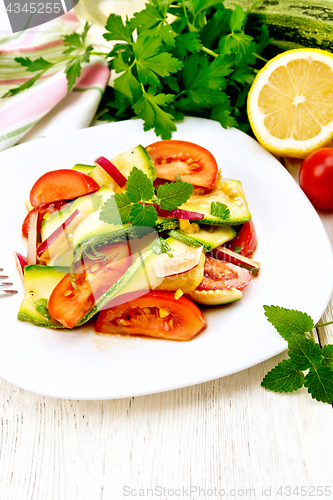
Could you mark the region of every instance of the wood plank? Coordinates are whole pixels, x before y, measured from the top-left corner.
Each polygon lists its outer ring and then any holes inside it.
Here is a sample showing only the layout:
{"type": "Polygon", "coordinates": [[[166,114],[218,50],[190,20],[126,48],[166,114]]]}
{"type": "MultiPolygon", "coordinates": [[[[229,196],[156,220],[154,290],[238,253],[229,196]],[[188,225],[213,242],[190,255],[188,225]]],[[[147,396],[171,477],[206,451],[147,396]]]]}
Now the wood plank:
{"type": "MultiPolygon", "coordinates": [[[[267,371],[284,358],[284,353],[252,368],[218,380],[175,391],[143,397],[109,401],[74,401],[53,399],[32,394],[1,380],[0,491],[6,500],[28,499],[33,500],[103,500],[124,498],[123,487],[150,489],[159,486],[172,489],[193,487],[210,488],[255,490],[256,494],[238,494],[236,498],[262,498],[261,488],[272,488],[271,498],[280,498],[275,491],[281,486],[332,485],[333,432],[322,432],[331,428],[332,410],[330,406],[312,400],[305,389],[293,394],[276,394],[261,388],[260,383],[267,371]]],[[[199,494],[194,494],[180,498],[199,499],[199,494]]],[[[171,499],[172,495],[161,495],[162,499],[171,499]]]]}

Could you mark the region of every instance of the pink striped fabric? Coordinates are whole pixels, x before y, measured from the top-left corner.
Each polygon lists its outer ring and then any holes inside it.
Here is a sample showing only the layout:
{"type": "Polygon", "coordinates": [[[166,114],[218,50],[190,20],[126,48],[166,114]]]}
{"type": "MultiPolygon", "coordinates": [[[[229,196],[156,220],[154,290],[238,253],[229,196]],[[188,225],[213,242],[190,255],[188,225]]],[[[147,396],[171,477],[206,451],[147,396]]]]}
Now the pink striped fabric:
{"type": "MultiPolygon", "coordinates": [[[[103,93],[109,81],[110,73],[105,59],[93,56],[90,63],[85,65],[72,90],[80,89],[80,93],[72,96],[67,94],[67,82],[63,64],[57,72],[52,68],[42,76],[40,80],[31,87],[13,96],[0,100],[0,151],[5,149],[21,141],[27,133],[30,139],[32,128],[38,123],[38,133],[44,136],[42,129],[43,120],[52,110],[52,115],[56,114],[57,105],[66,99],[66,110],[68,114],[68,123],[74,128],[80,128],[86,126],[92,121],[103,93]],[[78,108],[83,115],[78,115],[78,108]],[[79,98],[80,106],[76,105],[79,98]]],[[[0,70],[0,95],[30,79],[33,75],[20,66],[15,61],[15,57],[30,57],[34,59],[41,57],[57,62],[62,56],[63,35],[82,30],[82,25],[72,11],[52,23],[48,23],[47,30],[33,28],[0,45],[0,66],[4,67],[9,69],[0,70]],[[1,66],[2,59],[6,64],[1,66]]],[[[48,135],[50,132],[50,124],[48,123],[48,135]]]]}

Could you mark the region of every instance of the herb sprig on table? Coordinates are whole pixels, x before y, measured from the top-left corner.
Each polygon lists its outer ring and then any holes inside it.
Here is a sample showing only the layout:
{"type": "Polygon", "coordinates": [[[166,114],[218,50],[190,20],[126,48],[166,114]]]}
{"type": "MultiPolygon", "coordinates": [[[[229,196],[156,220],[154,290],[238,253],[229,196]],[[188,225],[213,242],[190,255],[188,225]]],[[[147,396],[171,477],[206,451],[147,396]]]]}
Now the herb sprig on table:
{"type": "Polygon", "coordinates": [[[245,131],[249,129],[246,112],[246,100],[248,92],[259,66],[265,62],[261,55],[270,40],[267,27],[263,24],[256,38],[244,33],[247,15],[239,5],[233,10],[225,8],[220,0],[150,0],[143,10],[124,22],[120,16],[111,13],[107,21],[105,39],[109,41],[116,41],[114,48],[107,54],[96,52],[91,44],[87,45],[87,34],[90,27],[87,23],[81,32],[63,36],[65,47],[62,59],[52,62],[42,59],[18,58],[14,60],[36,75],[25,83],[7,92],[4,97],[10,96],[30,87],[48,70],[60,62],[66,62],[65,70],[68,81],[68,91],[72,88],[81,72],[82,65],[94,54],[107,58],[110,68],[115,72],[114,87],[107,87],[101,106],[101,120],[122,120],[137,116],[143,118],[145,130],[154,128],[157,135],[167,140],[176,129],[175,121],[186,115],[210,118],[220,122],[223,127],[235,126],[245,131]]]}
{"type": "Polygon", "coordinates": [[[267,389],[277,392],[293,392],[305,386],[312,397],[318,401],[330,404],[333,404],[333,345],[326,345],[321,349],[319,345],[315,341],[312,330],[315,326],[312,318],[305,313],[276,306],[264,306],[266,316],[268,320],[288,343],[288,350],[289,358],[282,361],[268,373],[263,380],[261,385],[267,389]]]}

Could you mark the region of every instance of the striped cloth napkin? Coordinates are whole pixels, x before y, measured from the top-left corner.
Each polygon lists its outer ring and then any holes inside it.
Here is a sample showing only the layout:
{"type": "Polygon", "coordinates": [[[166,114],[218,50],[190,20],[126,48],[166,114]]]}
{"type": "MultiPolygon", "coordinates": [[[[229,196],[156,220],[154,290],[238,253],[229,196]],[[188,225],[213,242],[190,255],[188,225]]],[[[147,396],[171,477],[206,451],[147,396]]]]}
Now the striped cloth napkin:
{"type": "MultiPolygon", "coordinates": [[[[32,28],[7,38],[0,40],[0,97],[10,89],[30,79],[33,75],[15,61],[15,57],[27,57],[34,59],[41,57],[51,62],[58,63],[51,68],[31,87],[15,95],[0,100],[0,152],[16,144],[37,138],[87,127],[91,124],[105,89],[109,81],[110,73],[105,58],[93,56],[90,62],[84,65],[80,76],[71,92],[67,95],[67,80],[64,71],[65,63],[60,61],[63,57],[64,44],[61,36],[82,30],[82,24],[72,11],[57,19],[37,28],[32,28]]],[[[94,44],[94,40],[89,39],[89,43],[94,44]]]]}

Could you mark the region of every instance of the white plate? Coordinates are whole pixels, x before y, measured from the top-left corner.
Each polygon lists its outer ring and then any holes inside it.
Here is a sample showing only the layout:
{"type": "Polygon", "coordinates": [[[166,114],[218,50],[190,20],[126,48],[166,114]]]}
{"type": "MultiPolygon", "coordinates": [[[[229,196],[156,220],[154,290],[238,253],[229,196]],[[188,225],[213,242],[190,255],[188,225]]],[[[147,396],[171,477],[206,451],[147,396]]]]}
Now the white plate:
{"type": "Polygon", "coordinates": [[[70,168],[76,163],[92,163],[97,156],[112,157],[140,143],[145,146],[157,139],[153,132],[143,132],[141,120],[115,123],[79,131],[60,138],[41,139],[12,148],[0,155],[2,182],[0,202],[0,231],[1,235],[0,264],[10,276],[19,292],[16,296],[0,300],[0,375],[12,383],[30,391],[53,397],[80,399],[97,399],[118,398],[156,393],[199,383],[237,372],[278,354],[286,348],[286,344],[266,320],[263,309],[264,303],[307,311],[316,321],[321,317],[331,296],[333,271],[331,246],[318,216],[298,186],[277,160],[252,139],[236,129],[225,130],[216,122],[200,119],[188,118],[179,124],[173,138],[197,143],[212,151],[222,169],[223,176],[241,180],[257,230],[258,246],[255,258],[262,263],[262,274],[250,284],[241,301],[227,307],[207,310],[205,314],[208,325],[207,329],[192,341],[185,343],[139,338],[98,336],[88,326],[74,331],[53,331],[17,321],[16,317],[24,291],[14,265],[13,250],[26,254],[25,240],[20,235],[21,224],[26,212],[24,202],[35,180],[46,171],[62,168],[70,168]]]}

